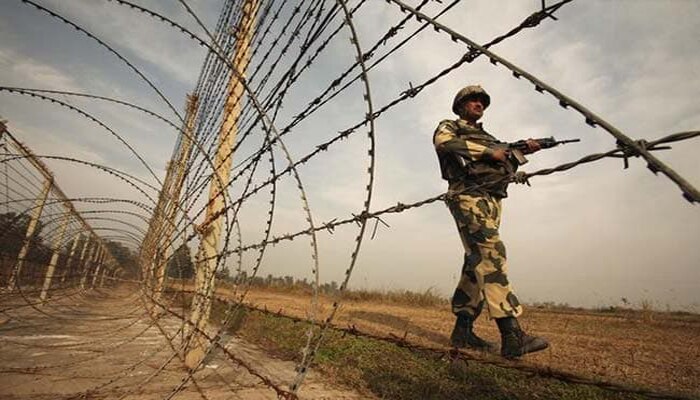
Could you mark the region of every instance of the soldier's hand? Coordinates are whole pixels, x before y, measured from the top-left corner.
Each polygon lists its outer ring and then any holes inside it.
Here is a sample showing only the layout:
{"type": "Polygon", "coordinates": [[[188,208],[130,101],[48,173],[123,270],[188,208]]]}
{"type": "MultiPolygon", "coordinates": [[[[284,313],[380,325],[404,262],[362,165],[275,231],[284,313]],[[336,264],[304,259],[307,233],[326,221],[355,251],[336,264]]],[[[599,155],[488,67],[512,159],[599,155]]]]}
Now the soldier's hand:
{"type": "Polygon", "coordinates": [[[506,162],[509,155],[509,151],[506,149],[502,148],[498,148],[494,150],[493,149],[492,158],[494,159],[502,162],[506,162]]]}
{"type": "Polygon", "coordinates": [[[527,154],[530,154],[535,152],[541,150],[541,147],[539,143],[535,140],[531,138],[530,138],[526,140],[526,142],[528,147],[527,154]]]}

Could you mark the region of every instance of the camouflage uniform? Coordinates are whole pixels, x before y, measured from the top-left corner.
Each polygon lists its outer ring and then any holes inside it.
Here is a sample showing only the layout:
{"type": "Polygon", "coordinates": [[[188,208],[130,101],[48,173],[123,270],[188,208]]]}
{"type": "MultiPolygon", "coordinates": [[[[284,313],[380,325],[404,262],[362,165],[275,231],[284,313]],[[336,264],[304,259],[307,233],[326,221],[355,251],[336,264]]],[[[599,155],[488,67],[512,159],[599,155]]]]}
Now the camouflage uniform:
{"type": "Polygon", "coordinates": [[[452,310],[457,316],[461,314],[474,319],[479,315],[485,302],[491,318],[518,317],[522,312],[522,307],[512,290],[507,278],[506,250],[498,232],[501,214],[501,199],[507,197],[507,181],[502,179],[515,171],[517,165],[501,162],[491,159],[493,145],[501,142],[483,130],[482,125],[472,126],[462,119],[442,121],[436,129],[433,139],[440,163],[442,175],[449,183],[447,204],[456,222],[465,251],[461,277],[452,299],[452,310]]]}

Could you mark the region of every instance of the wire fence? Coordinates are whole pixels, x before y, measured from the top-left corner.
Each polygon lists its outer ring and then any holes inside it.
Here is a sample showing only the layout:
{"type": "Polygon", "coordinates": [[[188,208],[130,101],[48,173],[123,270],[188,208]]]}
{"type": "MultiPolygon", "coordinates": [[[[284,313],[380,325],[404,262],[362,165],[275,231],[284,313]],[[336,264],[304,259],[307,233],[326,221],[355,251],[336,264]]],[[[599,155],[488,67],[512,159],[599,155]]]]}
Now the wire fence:
{"type": "Polygon", "coordinates": [[[44,303],[53,292],[69,288],[94,288],[97,283],[102,284],[106,276],[114,276],[118,271],[118,266],[101,237],[96,234],[87,221],[98,217],[85,218],[77,212],[73,204],[61,190],[47,166],[25,145],[14,137],[2,122],[0,129],[2,133],[3,195],[2,232],[4,245],[2,251],[2,284],[10,293],[17,292],[23,295],[37,296],[44,303]]]}
{"type": "Polygon", "coordinates": [[[677,185],[688,202],[700,202],[700,194],[693,185],[652,153],[698,136],[700,131],[679,132],[651,140],[636,140],[557,89],[494,52],[492,48],[548,20],[557,21],[555,13],[573,1],[565,0],[543,5],[510,30],[481,45],[439,21],[460,2],[423,0],[414,6],[400,0],[387,0],[387,7],[403,16],[369,41],[357,29],[358,15],[373,11],[373,2],[302,0],[293,4],[277,0],[224,1],[212,29],[187,0],[178,0],[187,23],[134,1],[112,0],[112,10],[127,11],[136,22],[171,29],[205,54],[197,82],[180,110],[165,87],[109,40],[56,8],[34,0],[21,0],[25,5],[97,45],[156,97],[163,112],[134,100],[77,90],[0,86],[0,94],[53,105],[106,134],[139,167],[117,168],[107,161],[56,154],[35,154],[17,139],[5,123],[0,125],[0,221],[2,240],[0,275],[4,313],[13,321],[3,333],[51,327],[62,321],[91,328],[94,339],[85,338],[72,343],[34,344],[3,337],[3,343],[16,347],[60,349],[90,349],[77,362],[15,362],[0,370],[4,374],[55,374],[67,380],[88,372],[65,367],[106,364],[114,352],[131,354],[129,364],[105,373],[94,372],[87,384],[67,390],[66,399],[100,395],[121,398],[143,395],[151,385],[166,399],[189,395],[207,400],[212,387],[234,394],[256,385],[281,398],[297,399],[329,330],[385,342],[421,353],[514,369],[566,382],[655,398],[686,398],[679,395],[632,387],[524,363],[508,362],[340,326],[334,323],[370,229],[372,238],[386,215],[399,214],[448,199],[444,192],[415,201],[402,201],[382,209],[373,208],[377,166],[377,120],[386,119],[403,104],[415,101],[429,88],[482,56],[517,79],[526,79],[537,92],[550,94],[562,108],[581,114],[586,125],[601,128],[615,139],[618,147],[545,169],[505,176],[504,181],[522,183],[608,158],[622,158],[627,169],[629,157],[642,157],[653,174],[661,173],[677,185]],[[276,376],[239,349],[226,345],[227,328],[243,309],[309,322],[293,375],[276,376]],[[251,306],[249,298],[271,247],[297,239],[308,241],[311,281],[307,319],[251,306]],[[378,102],[370,71],[384,67],[428,29],[462,47],[456,60],[388,101],[378,102]],[[321,223],[304,172],[323,170],[328,155],[340,152],[343,145],[363,150],[362,182],[359,204],[350,215],[335,215],[321,223]],[[105,105],[127,110],[166,125],[177,138],[164,174],[150,164],[151,155],[139,151],[134,139],[96,110],[105,105]],[[322,307],[318,233],[331,233],[342,226],[355,227],[341,281],[328,308],[322,307]],[[64,195],[45,162],[77,167],[124,187],[123,197],[64,195]],[[213,358],[252,377],[252,381],[233,385],[227,372],[207,369],[213,358]],[[354,111],[336,122],[323,115],[351,103],[354,111]],[[216,297],[226,305],[218,324],[209,322],[216,297]],[[273,228],[278,221],[296,221],[292,232],[280,234],[273,228]],[[258,222],[243,225],[249,209],[258,222]],[[226,297],[215,293],[223,281],[227,286],[226,297]],[[172,291],[190,299],[178,303],[172,291]],[[242,237],[253,232],[254,239],[246,242],[242,237]],[[350,56],[338,61],[337,52],[350,56]]]}

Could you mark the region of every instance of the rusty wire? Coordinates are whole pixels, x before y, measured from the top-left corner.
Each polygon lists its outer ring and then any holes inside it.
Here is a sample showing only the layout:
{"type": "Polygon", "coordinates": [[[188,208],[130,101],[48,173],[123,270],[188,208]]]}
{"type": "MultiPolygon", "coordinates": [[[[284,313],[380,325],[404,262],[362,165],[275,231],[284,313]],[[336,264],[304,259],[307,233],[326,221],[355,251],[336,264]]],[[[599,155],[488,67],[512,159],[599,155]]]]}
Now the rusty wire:
{"type": "MultiPolygon", "coordinates": [[[[241,134],[227,158],[246,146],[254,148],[234,168],[233,178],[223,183],[225,207],[217,217],[226,218],[223,249],[216,255],[217,268],[223,267],[226,257],[236,253],[238,277],[243,269],[243,253],[257,251],[250,276],[238,284],[220,327],[214,335],[200,330],[188,320],[184,306],[180,314],[144,287],[138,293],[142,308],[160,311],[134,317],[134,309],[115,317],[129,322],[120,327],[124,330],[139,322],[147,321],[147,327],[122,343],[103,346],[103,350],[116,349],[139,338],[148,329],[155,326],[170,346],[171,356],[143,381],[141,388],[128,388],[121,397],[136,394],[174,362],[185,363],[180,353],[186,348],[185,328],[205,336],[210,344],[206,353],[221,349],[231,364],[241,366],[282,398],[294,398],[328,328],[387,342],[416,351],[444,354],[447,350],[421,347],[399,338],[378,337],[352,329],[339,328],[332,323],[341,299],[334,300],[329,316],[317,318],[319,268],[317,234],[344,225],[358,224],[358,232],[339,293],[346,289],[358,257],[368,223],[374,219],[375,230],[383,215],[400,213],[447,199],[443,192],[421,200],[371,211],[375,169],[374,121],[390,109],[419,95],[425,88],[483,55],[508,69],[517,78],[524,77],[535,85],[535,90],[552,94],[564,108],[570,107],[584,115],[586,124],[600,126],[618,139],[618,147],[607,152],[589,155],[575,161],[506,179],[525,183],[529,178],[557,173],[609,157],[631,158],[643,157],[654,172],[661,172],[679,185],[689,202],[699,201],[696,190],[650,154],[670,143],[698,137],[698,131],[670,135],[654,141],[633,140],[562,93],[488,50],[492,46],[538,25],[571,0],[563,0],[534,12],[515,28],[481,46],[436,20],[458,3],[452,2],[431,18],[420,12],[431,0],[424,0],[414,8],[398,0],[387,0],[407,15],[366,50],[353,24],[353,16],[366,2],[362,0],[351,9],[341,0],[328,9],[322,0],[313,0],[285,8],[285,2],[268,1],[261,12],[249,46],[255,59],[250,76],[240,78],[246,90],[237,101],[244,105],[236,120],[241,134]],[[296,377],[288,392],[224,347],[220,337],[229,320],[242,306],[262,263],[267,246],[308,236],[311,244],[314,281],[309,331],[296,377]],[[362,207],[348,218],[335,217],[324,223],[316,223],[298,168],[345,140],[364,127],[368,127],[368,180],[362,207]],[[420,85],[411,85],[399,97],[377,108],[373,105],[368,72],[429,26],[468,46],[467,54],[420,85]],[[295,128],[359,81],[362,85],[362,96],[368,110],[363,117],[328,140],[317,142],[311,151],[293,156],[285,144],[301,136],[295,128]],[[355,59],[306,105],[298,108],[288,123],[280,122],[283,102],[344,29],[349,30],[355,59]],[[308,225],[291,234],[273,235],[273,225],[278,205],[278,185],[289,177],[298,189],[302,210],[308,225]],[[269,205],[261,241],[245,244],[239,224],[240,209],[269,185],[269,205]],[[397,44],[388,46],[413,17],[421,26],[397,44]],[[164,313],[182,322],[177,333],[170,332],[160,323],[164,313]],[[258,184],[262,163],[269,162],[269,174],[258,184]],[[280,150],[287,165],[279,167],[274,152],[280,150]],[[227,192],[236,184],[243,188],[237,198],[227,192]],[[271,32],[282,24],[276,35],[271,32]],[[176,344],[182,334],[182,346],[176,344]],[[259,138],[259,145],[249,143],[259,138]]],[[[184,195],[168,206],[178,209],[172,237],[159,237],[156,231],[154,242],[173,260],[176,244],[196,243],[199,239],[194,221],[199,220],[207,205],[201,205],[207,187],[215,177],[212,156],[216,149],[217,133],[230,113],[222,105],[230,94],[225,82],[236,74],[230,61],[236,40],[228,29],[242,19],[242,5],[233,1],[225,1],[214,30],[210,31],[185,0],[179,2],[207,35],[206,41],[172,19],[153,10],[125,0],[112,0],[178,30],[208,51],[193,93],[201,99],[192,136],[184,129],[185,120],[157,86],[115,48],[75,22],[31,0],[21,0],[98,42],[138,75],[176,115],[178,123],[134,103],[105,96],[58,90],[0,87],[0,91],[31,96],[60,105],[101,126],[128,148],[157,182],[157,186],[111,166],[61,155],[32,155],[38,160],[63,161],[97,170],[120,179],[148,200],[148,204],[132,199],[63,196],[62,200],[48,199],[43,219],[47,227],[44,238],[65,252],[79,252],[86,265],[65,266],[67,283],[54,287],[51,301],[85,297],[86,291],[77,289],[81,280],[97,278],[98,252],[77,234],[76,223],[109,223],[91,228],[92,234],[138,245],[149,234],[142,226],[115,218],[114,214],[134,217],[146,225],[159,210],[158,192],[164,184],[132,146],[111,128],[84,110],[50,95],[75,96],[128,106],[168,124],[179,135],[173,153],[173,160],[188,138],[198,151],[187,156],[184,195]],[[122,203],[135,207],[135,211],[110,208],[81,211],[80,221],[72,223],[67,236],[60,232],[61,208],[66,202],[105,205],[122,203]]],[[[33,176],[24,156],[2,149],[0,163],[4,165],[5,195],[0,204],[18,211],[15,221],[30,213],[41,186],[41,177],[33,176]]],[[[500,361],[474,358],[464,352],[450,355],[516,369],[565,381],[599,386],[607,389],[664,398],[662,394],[588,380],[570,374],[500,361]]],[[[59,319],[66,306],[44,308],[32,298],[41,291],[36,287],[20,284],[15,294],[21,298],[20,307],[9,307],[4,312],[27,306],[50,318],[59,319]]],[[[75,396],[98,395],[163,350],[157,349],[123,369],[119,374],[75,396]]],[[[192,382],[200,397],[208,398],[197,377],[201,369],[193,368],[183,374],[180,384],[172,388],[168,398],[175,396],[192,382]]],[[[115,274],[106,278],[112,285],[144,281],[120,278],[115,274]]],[[[111,336],[106,332],[93,342],[84,341],[74,345],[100,344],[111,336]]],[[[58,368],[64,364],[36,365],[31,371],[58,368]]],[[[99,355],[82,361],[99,360],[99,355]]],[[[206,287],[215,284],[212,276],[206,287]]]]}
{"type": "MultiPolygon", "coordinates": [[[[327,328],[342,334],[388,343],[414,352],[435,355],[446,361],[452,361],[459,359],[469,362],[475,362],[519,371],[559,380],[563,382],[597,387],[618,392],[634,394],[656,399],[677,400],[688,400],[692,397],[670,393],[667,393],[624,385],[599,379],[595,379],[549,368],[545,368],[519,361],[511,361],[473,351],[467,351],[446,347],[431,347],[412,342],[404,336],[390,335],[386,336],[365,332],[352,325],[346,327],[329,324],[327,328]]],[[[309,323],[308,319],[300,318],[285,313],[282,309],[274,311],[248,304],[244,304],[245,309],[255,312],[300,323],[309,323]]],[[[226,302],[232,301],[224,297],[218,296],[219,301],[226,302]]]]}

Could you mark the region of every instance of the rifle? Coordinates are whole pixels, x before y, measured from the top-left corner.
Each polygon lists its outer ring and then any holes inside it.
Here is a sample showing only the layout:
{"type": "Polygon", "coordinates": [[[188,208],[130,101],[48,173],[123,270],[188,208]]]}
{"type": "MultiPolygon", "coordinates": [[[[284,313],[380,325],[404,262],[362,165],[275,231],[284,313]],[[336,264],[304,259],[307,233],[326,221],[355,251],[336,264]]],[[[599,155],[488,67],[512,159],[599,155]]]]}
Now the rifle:
{"type": "MultiPolygon", "coordinates": [[[[528,162],[523,153],[529,149],[526,140],[519,140],[515,142],[502,144],[497,146],[509,150],[509,157],[513,158],[517,163],[519,165],[523,165],[528,162]]],[[[562,144],[580,142],[580,139],[561,140],[557,140],[553,137],[533,139],[539,144],[541,149],[548,149],[562,144]]]]}

